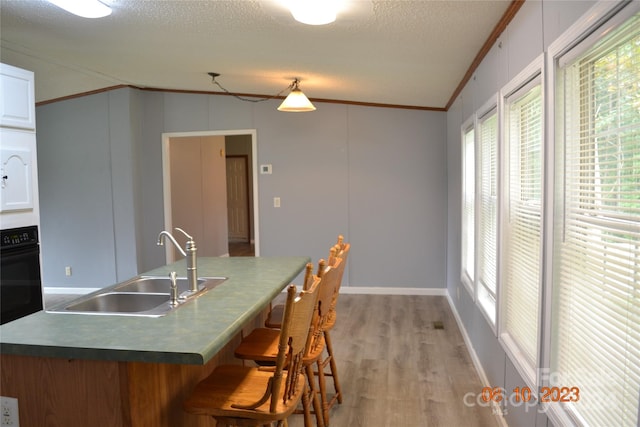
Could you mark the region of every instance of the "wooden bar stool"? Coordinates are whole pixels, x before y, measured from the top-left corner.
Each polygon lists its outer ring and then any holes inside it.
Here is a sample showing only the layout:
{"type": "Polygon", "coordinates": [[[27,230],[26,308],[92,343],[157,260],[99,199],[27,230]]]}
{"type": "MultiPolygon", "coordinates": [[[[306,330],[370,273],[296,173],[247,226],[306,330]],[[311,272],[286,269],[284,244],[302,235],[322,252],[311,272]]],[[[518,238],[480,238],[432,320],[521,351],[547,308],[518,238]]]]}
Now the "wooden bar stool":
{"type": "MultiPolygon", "coordinates": [[[[323,377],[329,376],[332,377],[335,393],[328,401],[325,393],[323,407],[326,403],[326,408],[323,412],[328,412],[331,407],[337,402],[342,404],[343,396],[339,380],[337,366],[333,350],[330,332],[337,320],[337,313],[336,309],[341,285],[350,249],[350,244],[345,242],[343,236],[339,235],[336,244],[330,248],[329,260],[328,265],[336,268],[337,274],[336,285],[334,289],[328,320],[323,329],[323,334],[325,342],[325,347],[327,351],[327,357],[321,360],[320,366],[323,368],[323,377]],[[324,372],[324,369],[328,364],[330,368],[330,372],[324,372]],[[336,265],[338,259],[342,261],[336,265]]],[[[280,328],[284,305],[277,305],[272,307],[264,326],[271,328],[280,328]]],[[[320,375],[317,371],[316,375],[320,375]]]]}
{"type": "Polygon", "coordinates": [[[276,424],[278,427],[287,426],[287,418],[302,400],[303,407],[309,409],[309,403],[304,375],[301,375],[303,367],[303,356],[307,352],[309,331],[315,308],[319,289],[317,285],[308,290],[303,290],[296,298],[296,287],[292,285],[288,288],[282,327],[280,331],[275,359],[275,367],[248,367],[237,365],[225,365],[217,367],[209,376],[198,384],[191,395],[184,403],[184,410],[190,413],[210,416],[216,419],[218,426],[231,426],[256,427],[276,424]]]}
{"type": "MultiPolygon", "coordinates": [[[[303,362],[310,390],[315,394],[312,398],[314,412],[316,416],[317,426],[328,426],[329,417],[328,410],[328,403],[326,399],[326,385],[321,364],[325,347],[323,328],[327,323],[337,277],[337,269],[326,265],[322,259],[319,264],[317,277],[321,278],[320,288],[313,320],[310,328],[308,351],[303,358],[303,362]],[[319,393],[315,393],[316,387],[314,386],[316,373],[318,377],[318,383],[319,393]],[[313,373],[316,366],[317,371],[313,373]],[[318,403],[318,394],[320,398],[318,403]]],[[[271,328],[257,328],[245,337],[235,351],[235,356],[242,359],[253,360],[259,363],[273,360],[280,330],[271,328]]],[[[305,412],[305,427],[311,427],[311,412],[305,412]]]]}
{"type": "Polygon", "coordinates": [[[337,282],[335,287],[330,311],[328,321],[323,330],[328,357],[322,363],[323,369],[329,362],[330,368],[330,373],[326,373],[325,376],[331,376],[333,380],[335,392],[334,396],[329,400],[328,405],[330,409],[336,402],[342,403],[342,391],[340,385],[335,357],[330,333],[335,325],[337,318],[337,312],[336,308],[345,267],[350,249],[350,244],[344,242],[344,237],[340,235],[337,243],[331,250],[328,266],[335,266],[337,273],[337,282]]]}

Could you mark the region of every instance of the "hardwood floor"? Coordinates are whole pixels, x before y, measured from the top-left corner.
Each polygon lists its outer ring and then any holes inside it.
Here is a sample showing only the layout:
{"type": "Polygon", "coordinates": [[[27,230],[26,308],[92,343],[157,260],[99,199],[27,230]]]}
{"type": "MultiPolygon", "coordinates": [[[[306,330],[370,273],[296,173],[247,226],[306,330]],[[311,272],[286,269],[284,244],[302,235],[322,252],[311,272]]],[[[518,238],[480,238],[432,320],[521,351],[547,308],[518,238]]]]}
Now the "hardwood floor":
{"type": "MultiPolygon", "coordinates": [[[[476,372],[445,296],[341,295],[338,305],[338,320],[332,336],[344,399],[342,404],[332,407],[329,424],[333,427],[414,427],[499,426],[490,407],[470,407],[464,404],[464,394],[473,393],[472,403],[481,392],[483,386],[476,372]],[[442,322],[443,329],[436,328],[435,322],[442,322]]],[[[289,418],[289,427],[300,427],[304,424],[300,414],[289,418]]],[[[333,392],[332,383],[328,380],[328,391],[333,392]]]]}
{"type": "Polygon", "coordinates": [[[247,256],[254,257],[255,253],[254,245],[250,243],[244,242],[233,242],[229,241],[229,256],[233,257],[236,256],[247,256]]]}

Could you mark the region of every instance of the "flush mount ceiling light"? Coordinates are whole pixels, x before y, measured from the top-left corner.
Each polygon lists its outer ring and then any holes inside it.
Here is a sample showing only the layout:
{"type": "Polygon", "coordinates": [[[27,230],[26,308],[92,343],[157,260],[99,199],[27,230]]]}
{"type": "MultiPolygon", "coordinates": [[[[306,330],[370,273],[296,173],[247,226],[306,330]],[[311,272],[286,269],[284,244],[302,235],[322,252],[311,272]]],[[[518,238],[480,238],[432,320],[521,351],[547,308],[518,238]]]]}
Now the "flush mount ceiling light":
{"type": "Polygon", "coordinates": [[[213,72],[209,72],[208,75],[212,77],[212,83],[216,85],[226,93],[242,101],[257,103],[280,97],[285,91],[290,90],[289,94],[278,108],[279,111],[290,112],[307,112],[316,110],[315,106],[314,106],[299,88],[299,79],[295,78],[293,82],[286,88],[274,95],[270,96],[264,96],[258,95],[256,97],[261,99],[249,98],[245,96],[249,96],[253,97],[253,95],[242,95],[230,92],[219,83],[216,79],[221,74],[213,72]]]}
{"type": "Polygon", "coordinates": [[[335,21],[342,2],[341,0],[288,0],[287,6],[295,20],[302,23],[310,25],[323,25],[331,23],[335,21]]]}
{"type": "Polygon", "coordinates": [[[97,0],[84,0],[80,1],[76,0],[47,0],[51,3],[75,15],[86,18],[101,18],[110,15],[112,12],[111,8],[105,4],[97,0]]]}
{"type": "Polygon", "coordinates": [[[292,112],[307,112],[316,110],[315,106],[314,106],[299,88],[299,80],[296,78],[290,86],[291,90],[289,94],[278,108],[279,111],[292,112]]]}

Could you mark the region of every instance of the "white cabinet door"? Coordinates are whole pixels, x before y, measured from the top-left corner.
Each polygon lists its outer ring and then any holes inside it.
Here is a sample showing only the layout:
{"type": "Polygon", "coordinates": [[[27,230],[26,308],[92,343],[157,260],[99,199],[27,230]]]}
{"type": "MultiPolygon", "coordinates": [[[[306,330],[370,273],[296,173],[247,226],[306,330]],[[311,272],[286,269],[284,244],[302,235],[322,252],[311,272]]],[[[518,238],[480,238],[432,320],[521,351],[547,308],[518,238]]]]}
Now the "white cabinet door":
{"type": "Polygon", "coordinates": [[[25,70],[5,64],[0,64],[0,126],[27,129],[35,129],[35,107],[34,84],[34,73],[30,71],[25,70]]]}
{"type": "Polygon", "coordinates": [[[0,146],[0,212],[31,210],[34,208],[34,164],[33,160],[35,155],[33,146],[28,142],[35,137],[29,133],[9,131],[3,128],[1,135],[0,146]]]}
{"type": "Polygon", "coordinates": [[[0,150],[0,156],[1,160],[0,165],[1,188],[0,193],[0,212],[16,210],[33,209],[33,200],[31,176],[32,161],[31,158],[31,151],[27,150],[13,150],[4,148],[0,150]]]}

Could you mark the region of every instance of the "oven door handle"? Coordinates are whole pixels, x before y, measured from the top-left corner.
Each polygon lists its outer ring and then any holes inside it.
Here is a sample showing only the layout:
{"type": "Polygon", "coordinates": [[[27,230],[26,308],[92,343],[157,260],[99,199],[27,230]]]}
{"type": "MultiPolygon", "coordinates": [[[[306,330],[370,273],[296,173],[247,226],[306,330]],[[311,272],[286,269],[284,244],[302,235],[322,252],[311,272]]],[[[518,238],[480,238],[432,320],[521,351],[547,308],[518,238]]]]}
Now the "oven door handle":
{"type": "Polygon", "coordinates": [[[22,257],[26,255],[32,255],[40,253],[39,246],[38,244],[30,245],[16,248],[6,249],[2,250],[0,258],[3,263],[7,261],[12,260],[18,257],[22,257]]]}

